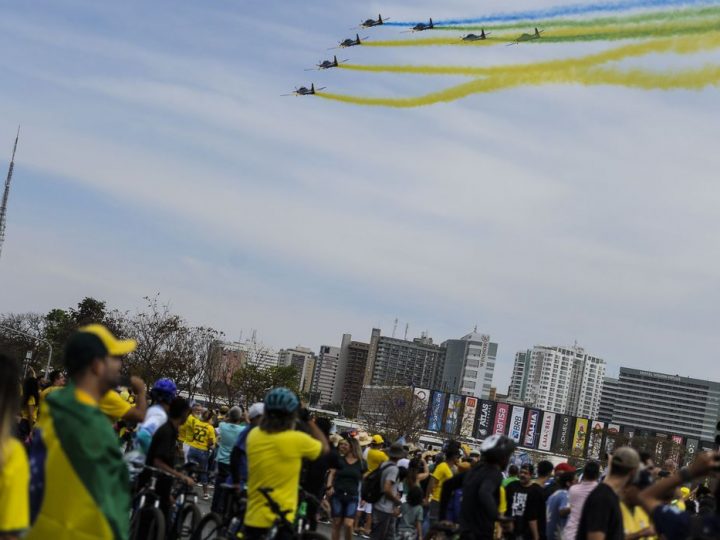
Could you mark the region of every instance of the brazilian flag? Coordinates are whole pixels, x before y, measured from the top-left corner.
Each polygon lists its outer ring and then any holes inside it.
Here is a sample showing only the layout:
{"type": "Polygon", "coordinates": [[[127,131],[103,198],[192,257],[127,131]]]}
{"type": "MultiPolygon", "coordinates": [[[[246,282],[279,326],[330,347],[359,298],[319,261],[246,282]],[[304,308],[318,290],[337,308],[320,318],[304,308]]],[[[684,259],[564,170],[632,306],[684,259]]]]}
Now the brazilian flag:
{"type": "Polygon", "coordinates": [[[70,384],[47,397],[30,449],[31,480],[30,497],[32,527],[25,540],[51,540],[127,539],[129,531],[130,496],[128,471],[117,443],[117,437],[108,420],[90,398],[70,384]]]}

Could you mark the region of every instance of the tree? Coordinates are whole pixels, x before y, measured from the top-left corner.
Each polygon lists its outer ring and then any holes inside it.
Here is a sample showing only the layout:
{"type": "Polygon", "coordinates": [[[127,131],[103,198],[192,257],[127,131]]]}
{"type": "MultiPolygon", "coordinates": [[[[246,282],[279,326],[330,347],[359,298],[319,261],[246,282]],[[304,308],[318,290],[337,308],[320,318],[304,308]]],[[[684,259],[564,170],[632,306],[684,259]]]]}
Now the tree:
{"type": "Polygon", "coordinates": [[[238,389],[238,394],[241,398],[242,405],[247,410],[252,403],[262,401],[267,391],[272,388],[282,386],[287,387],[298,393],[299,380],[297,372],[295,368],[291,366],[274,366],[267,368],[263,368],[253,364],[247,364],[235,371],[232,377],[233,383],[238,389]]]}
{"type": "Polygon", "coordinates": [[[366,422],[369,431],[385,433],[388,440],[393,441],[404,436],[407,441],[417,441],[426,421],[426,404],[415,396],[411,387],[387,386],[389,387],[364,387],[361,400],[359,416],[366,422]]]}
{"type": "Polygon", "coordinates": [[[25,362],[26,354],[29,350],[33,356],[29,364],[37,370],[45,367],[49,351],[45,343],[37,340],[45,338],[45,322],[41,315],[34,313],[10,313],[0,316],[0,352],[21,363],[25,362]],[[18,332],[32,336],[39,339],[34,339],[18,332]]]}

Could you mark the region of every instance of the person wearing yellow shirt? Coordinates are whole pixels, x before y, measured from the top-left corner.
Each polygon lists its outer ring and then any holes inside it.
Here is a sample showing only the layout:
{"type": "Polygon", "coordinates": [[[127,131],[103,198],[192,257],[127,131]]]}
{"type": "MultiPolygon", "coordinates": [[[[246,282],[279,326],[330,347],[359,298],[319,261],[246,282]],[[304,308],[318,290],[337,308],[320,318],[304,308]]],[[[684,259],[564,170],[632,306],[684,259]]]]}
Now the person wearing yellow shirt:
{"type": "Polygon", "coordinates": [[[297,507],[301,466],[303,458],[313,461],[330,451],[329,444],[325,436],[312,418],[307,421],[306,425],[310,434],[295,430],[300,408],[300,401],[292,391],[286,388],[280,387],[271,389],[266,395],[264,401],[264,413],[260,425],[247,434],[247,450],[248,470],[247,507],[244,524],[246,540],[259,540],[265,538],[277,518],[262,491],[268,490],[269,495],[282,511],[289,522],[293,524],[297,507]]]}
{"type": "Polygon", "coordinates": [[[182,444],[185,463],[188,463],[188,455],[190,447],[188,443],[192,436],[194,423],[200,419],[201,419],[203,408],[199,403],[194,403],[192,406],[192,413],[180,427],[178,433],[178,439],[182,444]]]}
{"type": "Polygon", "coordinates": [[[25,379],[22,389],[22,398],[20,411],[21,419],[18,428],[19,437],[24,441],[28,441],[33,428],[37,421],[40,400],[39,391],[39,384],[34,372],[32,370],[31,375],[25,379]]]}
{"type": "Polygon", "coordinates": [[[18,384],[20,373],[17,363],[4,355],[0,355],[0,537],[4,540],[17,540],[29,526],[30,513],[29,506],[29,488],[30,474],[28,458],[21,442],[11,436],[12,427],[19,409],[20,400],[18,384]]]}
{"type": "MultiPolygon", "coordinates": [[[[366,476],[378,468],[385,462],[389,460],[388,456],[382,449],[385,442],[383,438],[380,434],[376,434],[371,437],[369,447],[363,452],[363,457],[367,464],[366,476]]],[[[372,503],[365,501],[361,499],[360,504],[357,511],[365,514],[365,519],[364,528],[359,530],[359,533],[362,537],[369,538],[372,527],[372,521],[373,507],[372,503]]],[[[362,493],[360,495],[362,499],[362,493]]]]}
{"type": "Polygon", "coordinates": [[[439,518],[440,502],[443,483],[454,475],[454,470],[461,455],[459,447],[453,446],[447,450],[445,460],[436,466],[430,477],[427,488],[426,497],[426,501],[428,504],[428,519],[431,527],[439,518]]]}
{"type": "Polygon", "coordinates": [[[214,427],[209,421],[213,415],[210,411],[205,411],[202,416],[202,420],[197,420],[193,423],[191,431],[186,431],[186,439],[189,446],[188,461],[197,463],[197,471],[199,478],[199,482],[202,486],[203,490],[203,498],[209,501],[208,467],[210,455],[210,450],[216,445],[216,436],[214,427]]]}
{"type": "Polygon", "coordinates": [[[642,539],[655,540],[657,537],[651,521],[648,515],[641,505],[640,500],[638,495],[642,488],[646,487],[651,484],[640,481],[631,483],[624,489],[620,505],[622,514],[625,540],[640,540],[642,539]]]}
{"type": "Polygon", "coordinates": [[[58,370],[54,370],[50,372],[49,379],[51,385],[48,386],[40,392],[40,403],[42,404],[47,396],[51,393],[64,387],[66,383],[66,379],[65,375],[62,371],[58,370]]]}

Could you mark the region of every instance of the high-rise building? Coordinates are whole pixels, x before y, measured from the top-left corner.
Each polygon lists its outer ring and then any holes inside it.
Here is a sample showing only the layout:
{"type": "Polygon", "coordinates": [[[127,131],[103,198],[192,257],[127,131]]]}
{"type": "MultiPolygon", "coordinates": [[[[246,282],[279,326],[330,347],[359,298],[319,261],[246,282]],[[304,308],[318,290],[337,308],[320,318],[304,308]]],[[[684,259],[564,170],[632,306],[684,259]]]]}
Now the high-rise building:
{"type": "Polygon", "coordinates": [[[428,388],[435,387],[437,380],[437,374],[444,361],[445,349],[433,343],[433,339],[424,334],[420,337],[410,341],[380,335],[380,329],[372,329],[364,386],[414,386],[428,388]]]}
{"type": "Polygon", "coordinates": [[[278,365],[283,366],[292,366],[296,368],[298,375],[299,388],[301,392],[310,393],[313,381],[313,378],[316,366],[316,357],[312,350],[306,347],[298,346],[294,348],[280,350],[278,354],[278,365]]]}
{"type": "Polygon", "coordinates": [[[557,347],[537,346],[530,350],[517,352],[509,392],[510,399],[553,412],[587,417],[593,419],[597,417],[605,372],[605,363],[602,359],[589,355],[580,347],[557,347]]]}
{"type": "Polygon", "coordinates": [[[445,350],[444,360],[441,367],[438,367],[438,379],[436,387],[445,391],[485,399],[489,398],[491,390],[498,345],[490,341],[490,336],[473,332],[459,339],[445,341],[442,345],[445,350]]]}
{"type": "Polygon", "coordinates": [[[342,379],[338,378],[338,386],[341,386],[341,394],[340,401],[344,415],[353,418],[357,416],[359,408],[370,345],[366,343],[351,340],[350,334],[343,335],[343,341],[341,349],[341,363],[344,367],[344,371],[342,379]]]}
{"type": "Polygon", "coordinates": [[[605,394],[602,409],[612,409],[612,422],[666,435],[677,435],[701,441],[714,441],[716,422],[720,416],[720,383],[697,379],[628,368],[620,368],[617,390],[611,398],[605,394]],[[608,402],[609,398],[615,402],[611,406],[608,402]]]}
{"type": "Polygon", "coordinates": [[[264,369],[278,365],[278,354],[276,350],[259,342],[254,339],[249,339],[241,342],[225,342],[222,346],[223,350],[230,352],[233,351],[239,356],[241,365],[254,365],[264,369]]]}
{"type": "Polygon", "coordinates": [[[598,413],[598,420],[608,423],[612,422],[613,412],[614,414],[616,400],[620,389],[619,383],[619,379],[611,377],[605,377],[600,401],[600,405],[598,413]]]}
{"type": "Polygon", "coordinates": [[[322,345],[317,358],[316,366],[311,393],[313,401],[321,406],[327,405],[333,403],[339,403],[339,387],[342,383],[338,377],[339,367],[340,348],[332,346],[322,345]]]}

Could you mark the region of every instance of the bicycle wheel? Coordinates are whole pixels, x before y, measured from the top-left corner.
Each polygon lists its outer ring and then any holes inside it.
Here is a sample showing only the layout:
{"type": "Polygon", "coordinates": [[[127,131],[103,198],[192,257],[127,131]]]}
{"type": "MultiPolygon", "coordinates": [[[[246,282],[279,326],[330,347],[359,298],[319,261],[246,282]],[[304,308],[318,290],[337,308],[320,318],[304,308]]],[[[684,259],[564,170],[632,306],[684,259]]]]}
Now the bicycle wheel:
{"type": "Polygon", "coordinates": [[[175,529],[174,531],[176,540],[188,540],[192,535],[197,525],[201,519],[201,513],[197,505],[192,502],[186,502],[180,510],[175,521],[175,529]]]}
{"type": "Polygon", "coordinates": [[[131,524],[131,540],[165,540],[165,517],[159,508],[151,507],[143,507],[134,514],[131,524]]]}
{"type": "Polygon", "coordinates": [[[226,537],[223,535],[224,529],[221,516],[213,512],[210,512],[200,519],[191,536],[191,540],[219,540],[226,537]]]}

